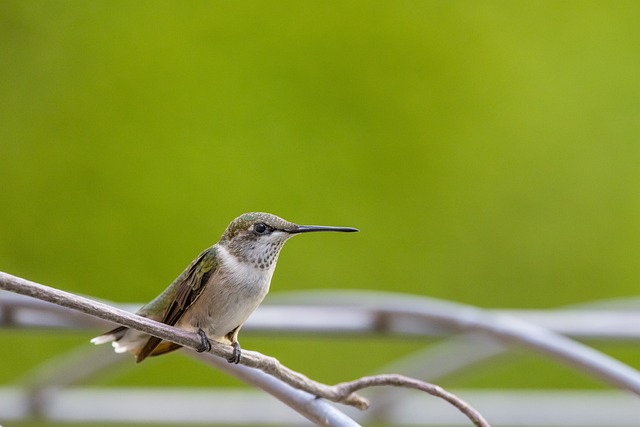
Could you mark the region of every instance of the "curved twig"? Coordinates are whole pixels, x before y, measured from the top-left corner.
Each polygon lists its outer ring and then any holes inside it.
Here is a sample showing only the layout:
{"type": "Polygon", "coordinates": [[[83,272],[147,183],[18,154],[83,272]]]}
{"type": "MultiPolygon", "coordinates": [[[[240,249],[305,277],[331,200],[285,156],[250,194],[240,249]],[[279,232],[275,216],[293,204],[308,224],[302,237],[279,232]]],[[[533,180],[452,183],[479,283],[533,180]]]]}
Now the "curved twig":
{"type": "Polygon", "coordinates": [[[473,424],[479,427],[489,426],[488,422],[484,419],[482,415],[464,401],[458,397],[436,385],[398,374],[383,374],[379,375],[363,377],[353,381],[336,384],[334,387],[338,396],[348,396],[357,391],[374,386],[391,386],[411,388],[425,392],[433,396],[441,398],[450,403],[471,420],[473,424]]]}

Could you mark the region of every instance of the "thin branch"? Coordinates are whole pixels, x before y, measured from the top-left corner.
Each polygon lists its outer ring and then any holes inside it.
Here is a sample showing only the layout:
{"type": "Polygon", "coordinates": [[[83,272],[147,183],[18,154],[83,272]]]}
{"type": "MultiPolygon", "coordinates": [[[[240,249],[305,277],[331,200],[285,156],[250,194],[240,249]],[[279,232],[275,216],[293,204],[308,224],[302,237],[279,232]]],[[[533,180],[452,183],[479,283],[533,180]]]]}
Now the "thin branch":
{"type": "MultiPolygon", "coordinates": [[[[293,387],[313,395],[361,409],[366,409],[369,405],[368,401],[354,392],[358,390],[376,385],[390,385],[411,387],[442,398],[451,403],[463,413],[478,427],[490,426],[479,413],[457,397],[433,385],[401,376],[386,376],[368,377],[335,386],[330,386],[313,381],[302,374],[285,367],[274,358],[256,352],[244,350],[241,363],[246,366],[259,369],[293,387]]],[[[0,272],[0,288],[46,301],[129,327],[177,344],[194,349],[199,349],[201,344],[199,335],[176,328],[82,297],[0,272]]],[[[232,354],[232,347],[211,340],[211,353],[226,359],[232,354]]]]}
{"type": "MultiPolygon", "coordinates": [[[[364,377],[348,382],[339,383],[331,387],[318,384],[324,388],[315,390],[322,394],[322,398],[336,402],[341,402],[346,397],[351,395],[357,391],[367,388],[378,386],[392,386],[409,388],[419,390],[427,393],[433,396],[441,398],[451,404],[470,419],[475,426],[480,427],[489,427],[489,424],[479,412],[458,397],[436,385],[425,382],[412,378],[397,374],[384,374],[364,377]]],[[[192,355],[228,372],[239,370],[243,372],[247,369],[243,366],[240,366],[227,363],[220,358],[212,357],[208,354],[196,353],[192,355]]],[[[277,391],[265,388],[263,384],[255,384],[252,379],[244,378],[248,381],[253,383],[259,387],[265,389],[279,398],[277,391]]],[[[318,395],[311,390],[304,390],[312,395],[318,395]]]]}
{"type": "Polygon", "coordinates": [[[363,377],[353,381],[336,384],[334,387],[338,396],[347,396],[359,390],[366,388],[377,386],[391,386],[411,388],[425,392],[433,396],[441,398],[448,402],[469,418],[477,427],[489,426],[488,422],[483,418],[481,414],[461,399],[449,392],[436,385],[398,374],[383,374],[379,375],[363,377]]]}

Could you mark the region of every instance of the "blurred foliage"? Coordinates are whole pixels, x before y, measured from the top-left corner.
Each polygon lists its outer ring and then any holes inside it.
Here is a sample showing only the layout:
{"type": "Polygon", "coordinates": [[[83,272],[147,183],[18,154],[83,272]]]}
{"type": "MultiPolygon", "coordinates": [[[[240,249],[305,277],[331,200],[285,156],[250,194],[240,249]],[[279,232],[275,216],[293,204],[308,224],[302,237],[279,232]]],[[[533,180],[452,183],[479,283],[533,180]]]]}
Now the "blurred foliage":
{"type": "MultiPolygon", "coordinates": [[[[640,209],[640,3],[629,1],[454,2],[442,1],[347,2],[61,1],[1,1],[0,7],[0,270],[66,290],[118,301],[148,301],[173,280],[199,251],[215,242],[230,220],[247,210],[269,211],[299,223],[355,226],[363,230],[357,235],[322,234],[297,238],[284,249],[271,291],[322,288],[378,289],[427,295],[487,307],[542,308],[640,293],[640,209]]],[[[421,342],[284,339],[246,335],[242,345],[271,354],[321,380],[346,380],[421,346],[421,342]]],[[[1,332],[2,347],[15,349],[0,355],[0,382],[17,380],[26,367],[89,339],[87,334],[65,335],[1,332]]],[[[542,370],[560,386],[584,385],[584,379],[532,356],[452,384],[539,386],[542,370]]],[[[169,356],[148,362],[107,383],[208,385],[215,374],[180,356],[169,356]],[[162,377],[167,368],[178,375],[162,377]]]]}

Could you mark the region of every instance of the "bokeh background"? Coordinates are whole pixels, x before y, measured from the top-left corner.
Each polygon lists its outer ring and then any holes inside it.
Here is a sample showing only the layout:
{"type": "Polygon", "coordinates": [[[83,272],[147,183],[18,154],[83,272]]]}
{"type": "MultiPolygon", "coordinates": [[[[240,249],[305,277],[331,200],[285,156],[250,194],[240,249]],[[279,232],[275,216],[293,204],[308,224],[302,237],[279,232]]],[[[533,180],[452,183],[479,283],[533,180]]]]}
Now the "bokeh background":
{"type": "MultiPolygon", "coordinates": [[[[199,251],[216,242],[229,222],[244,211],[269,211],[297,223],[356,226],[362,231],[354,235],[320,234],[296,238],[284,247],[271,291],[344,288],[393,291],[426,295],[484,307],[545,308],[640,294],[640,4],[632,1],[498,2],[400,1],[256,2],[1,1],[0,7],[0,270],[69,291],[120,302],[147,302],[175,278],[199,251]]],[[[422,340],[313,338],[242,334],[243,347],[265,352],[323,382],[352,379],[425,344],[422,340]]],[[[447,380],[447,387],[602,387],[594,381],[524,351],[518,357],[504,358],[490,368],[447,380]]],[[[0,384],[17,382],[28,368],[60,352],[85,343],[94,334],[0,331],[0,384]]],[[[176,353],[97,380],[95,384],[201,386],[237,383],[176,353]]],[[[599,348],[639,368],[637,347],[596,342],[599,348]]]]}

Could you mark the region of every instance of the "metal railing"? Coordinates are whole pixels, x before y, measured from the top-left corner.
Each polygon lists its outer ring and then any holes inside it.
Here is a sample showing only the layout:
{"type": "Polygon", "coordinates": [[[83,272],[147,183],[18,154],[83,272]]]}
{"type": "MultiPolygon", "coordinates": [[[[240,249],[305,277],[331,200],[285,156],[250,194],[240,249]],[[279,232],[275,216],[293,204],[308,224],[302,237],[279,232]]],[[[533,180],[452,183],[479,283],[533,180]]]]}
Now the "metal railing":
{"type": "MultiPolygon", "coordinates": [[[[38,419],[65,422],[125,422],[256,425],[304,425],[310,423],[267,394],[252,390],[207,389],[91,388],[81,386],[103,370],[129,360],[113,353],[109,347],[97,348],[87,345],[46,361],[24,375],[28,380],[0,386],[0,424],[15,420],[38,419]]],[[[380,372],[397,372],[435,382],[480,362],[510,351],[512,344],[508,339],[499,340],[468,327],[476,322],[474,309],[465,311],[467,306],[416,296],[362,292],[296,292],[274,295],[253,314],[243,328],[243,332],[275,332],[300,333],[312,340],[315,334],[347,334],[355,338],[363,336],[391,336],[436,337],[440,340],[417,352],[379,368],[380,372]],[[440,316],[449,310],[456,322],[445,322],[440,316]]],[[[461,397],[472,404],[495,426],[640,426],[640,397],[618,390],[469,390],[454,390],[461,397]]],[[[481,310],[483,317],[525,323],[533,327],[532,331],[545,331],[580,340],[611,340],[640,344],[640,299],[623,299],[550,310],[481,310]]],[[[360,412],[340,406],[341,410],[358,423],[385,422],[391,425],[469,425],[469,421],[454,409],[439,401],[409,391],[392,388],[381,388],[367,393],[374,404],[368,411],[360,412]]],[[[99,329],[110,326],[103,321],[56,305],[0,290],[0,328],[99,329]]],[[[134,312],[141,304],[126,304],[118,306],[134,312]]]]}

